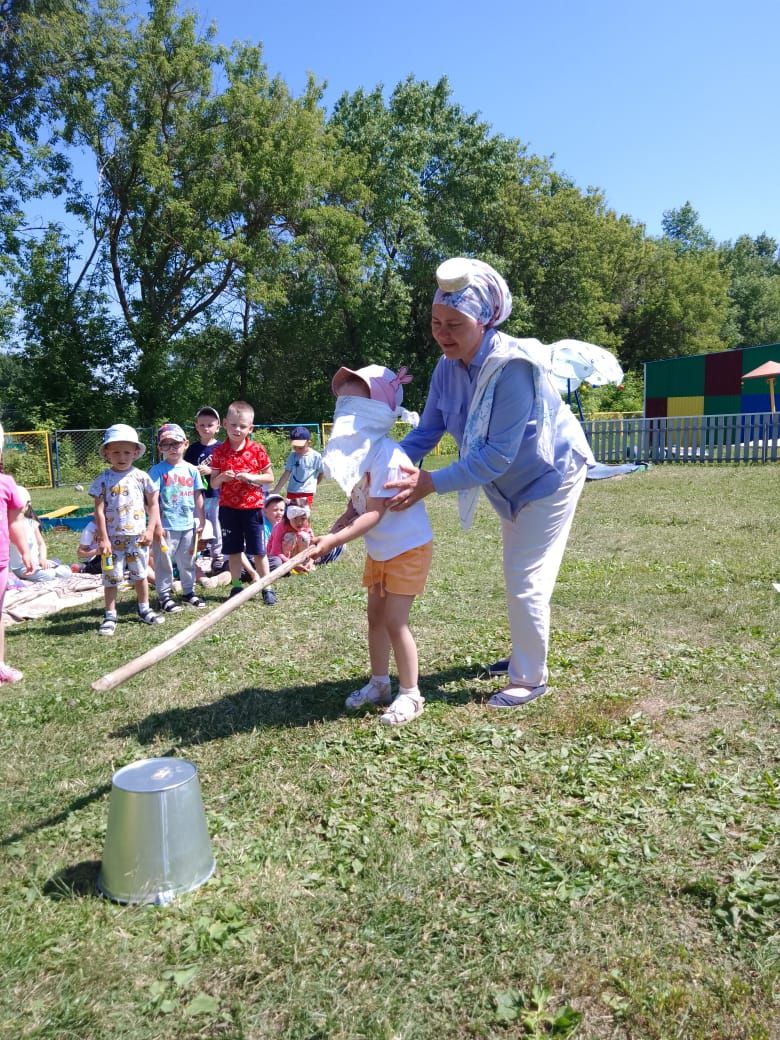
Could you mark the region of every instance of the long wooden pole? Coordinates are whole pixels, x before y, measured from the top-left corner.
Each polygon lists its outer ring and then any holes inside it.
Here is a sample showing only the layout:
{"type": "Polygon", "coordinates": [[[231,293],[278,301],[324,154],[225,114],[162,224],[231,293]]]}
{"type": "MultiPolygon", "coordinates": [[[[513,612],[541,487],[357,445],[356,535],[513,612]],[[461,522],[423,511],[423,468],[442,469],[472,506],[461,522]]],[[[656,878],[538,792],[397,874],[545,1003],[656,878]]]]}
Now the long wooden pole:
{"type": "Polygon", "coordinates": [[[313,548],[309,547],[291,558],[258,581],[250,584],[235,596],[229,598],[209,612],[170,638],[119,668],[104,675],[91,684],[93,690],[103,692],[113,689],[128,679],[171,655],[192,641],[275,581],[306,561],[313,553],[313,548]]]}

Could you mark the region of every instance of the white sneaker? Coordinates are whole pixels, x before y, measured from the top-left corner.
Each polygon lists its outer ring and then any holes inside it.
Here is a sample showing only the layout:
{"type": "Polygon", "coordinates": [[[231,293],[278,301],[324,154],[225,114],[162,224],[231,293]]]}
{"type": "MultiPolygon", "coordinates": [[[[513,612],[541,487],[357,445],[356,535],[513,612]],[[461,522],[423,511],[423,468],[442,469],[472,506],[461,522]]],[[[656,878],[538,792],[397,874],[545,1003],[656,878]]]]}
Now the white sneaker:
{"type": "Polygon", "coordinates": [[[390,705],[385,713],[380,716],[379,722],[386,725],[402,725],[412,720],[421,714],[424,708],[425,700],[422,696],[410,694],[400,694],[390,705]]]}
{"type": "Polygon", "coordinates": [[[392,699],[390,683],[377,683],[372,679],[366,685],[350,694],[345,701],[345,707],[350,711],[355,711],[370,706],[385,706],[390,704],[392,699]]]}

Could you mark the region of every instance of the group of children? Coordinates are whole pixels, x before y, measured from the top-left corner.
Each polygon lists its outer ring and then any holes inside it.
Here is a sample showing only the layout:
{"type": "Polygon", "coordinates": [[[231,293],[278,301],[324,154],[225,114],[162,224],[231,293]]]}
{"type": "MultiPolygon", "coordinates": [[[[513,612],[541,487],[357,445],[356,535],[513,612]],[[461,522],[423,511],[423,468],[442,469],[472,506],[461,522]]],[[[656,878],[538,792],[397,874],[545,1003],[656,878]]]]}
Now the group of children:
{"type": "MultiPolygon", "coordinates": [[[[174,596],[174,565],[178,571],[184,603],[198,610],[206,605],[195,591],[197,551],[207,533],[213,573],[228,566],[232,597],[242,589],[242,574],[248,571],[255,581],[302,551],[311,550],[296,569],[305,572],[338,556],[347,542],[364,537],[367,553],[362,585],[367,588],[368,645],[371,674],[369,681],[345,700],[348,711],[379,706],[382,724],[403,724],[420,715],[425,704],[418,687],[418,654],[408,621],[414,598],[423,591],[432,560],[432,532],[423,502],[399,511],[390,508],[394,492],[385,485],[399,478],[411,460],[388,435],[399,414],[404,384],[412,380],[404,368],[397,374],[382,366],[370,365],[357,370],[340,367],[331,383],[337,402],[331,435],[324,456],[311,449],[309,429],[297,426],[291,433],[291,451],[276,484],[266,448],[251,438],[255,411],[244,401],[233,401],[224,417],[225,441],[219,444],[220,413],[210,406],[199,409],[195,423],[198,441],[190,445],[183,429],[172,421],[161,426],[156,440],[161,460],[146,473],[135,466],[146,450],[133,427],[120,423],[107,428],[100,451],[108,466],[88,488],[95,502],[95,543],[79,547],[83,560],[91,549],[100,556],[106,610],[97,631],[106,637],[115,634],[117,591],[125,577],[135,586],[138,620],[149,625],[162,624],[164,614],[184,609],[174,596]],[[348,496],[348,506],[326,535],[314,536],[309,521],[314,495],[325,474],[335,479],[348,496]],[[149,599],[150,549],[160,612],[153,610],[149,599]],[[389,672],[391,650],[398,670],[399,690],[393,697],[389,672]]],[[[20,524],[27,503],[10,478],[0,474],[0,607],[7,577],[9,536],[18,549],[21,567],[32,573],[31,553],[20,524]]],[[[15,681],[21,674],[3,664],[0,631],[0,683],[15,681]]],[[[267,606],[277,602],[272,586],[261,593],[267,606]]]]}

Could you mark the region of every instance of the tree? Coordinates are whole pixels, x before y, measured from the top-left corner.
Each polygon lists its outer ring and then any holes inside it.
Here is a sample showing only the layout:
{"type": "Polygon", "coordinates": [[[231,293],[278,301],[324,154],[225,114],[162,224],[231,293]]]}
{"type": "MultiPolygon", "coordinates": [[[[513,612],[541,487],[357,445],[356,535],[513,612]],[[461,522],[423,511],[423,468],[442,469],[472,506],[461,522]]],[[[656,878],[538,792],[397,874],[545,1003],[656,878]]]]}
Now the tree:
{"type": "Polygon", "coordinates": [[[281,80],[268,78],[258,47],[240,46],[229,52],[213,43],[213,31],[198,37],[193,13],[176,17],[174,0],[151,0],[148,19],[128,20],[111,0],[101,0],[93,18],[89,61],[65,79],[58,96],[65,113],[65,140],[92,149],[99,170],[100,188],[98,199],[75,202],[93,225],[96,256],[100,249],[106,252],[120,309],[139,358],[133,375],[143,419],[156,419],[165,413],[177,374],[169,368],[169,352],[177,337],[201,322],[243,271],[244,291],[258,292],[257,260],[290,234],[290,211],[307,199],[307,166],[318,146],[316,138],[321,124],[317,88],[311,83],[301,100],[293,100],[281,80]],[[227,81],[223,91],[214,86],[217,73],[227,81]]]}
{"type": "MultiPolygon", "coordinates": [[[[56,118],[51,89],[55,80],[78,59],[83,32],[85,3],[80,0],[0,0],[0,283],[16,272],[21,239],[29,229],[25,228],[24,203],[39,195],[64,192],[70,173],[70,163],[56,147],[57,136],[53,124],[56,118]]],[[[0,338],[8,338],[12,324],[13,306],[0,300],[0,338]]]]}
{"type": "Polygon", "coordinates": [[[135,405],[123,374],[129,368],[131,353],[122,336],[121,324],[111,310],[100,279],[106,275],[98,265],[89,281],[74,292],[69,268],[74,261],[74,249],[64,243],[55,229],[50,229],[41,240],[25,243],[22,249],[21,272],[15,283],[15,295],[21,314],[20,323],[24,342],[11,356],[18,365],[20,376],[5,391],[6,400],[20,421],[36,426],[43,418],[62,426],[85,428],[108,425],[119,416],[133,422],[135,405]]]}
{"type": "Polygon", "coordinates": [[[698,212],[694,208],[689,200],[681,208],[664,211],[662,219],[662,229],[664,237],[672,243],[676,251],[680,253],[695,251],[712,250],[715,246],[714,240],[701,224],[698,212]]]}
{"type": "Polygon", "coordinates": [[[342,326],[340,349],[342,360],[355,365],[369,360],[396,364],[402,361],[413,365],[421,387],[436,357],[430,346],[430,302],[434,287],[433,271],[442,258],[459,253],[485,255],[486,233],[506,185],[517,178],[519,143],[491,133],[487,125],[452,102],[446,78],[433,85],[410,78],[397,85],[386,102],[382,88],[342,95],[328,124],[335,138],[342,181],[329,197],[359,222],[357,252],[335,220],[311,239],[313,248],[325,259],[321,269],[324,302],[342,326]]]}
{"type": "Polygon", "coordinates": [[[671,241],[663,239],[656,242],[648,240],[645,244],[646,260],[633,297],[619,324],[624,335],[620,356],[624,367],[634,369],[649,360],[722,350],[726,346],[721,335],[728,313],[728,280],[716,251],[706,250],[680,252],[671,241]]]}
{"type": "Polygon", "coordinates": [[[776,241],[768,236],[762,235],[752,239],[748,236],[741,236],[733,245],[726,243],[720,251],[730,280],[729,293],[731,304],[728,332],[729,345],[733,346],[780,342],[780,250],[776,241]]]}

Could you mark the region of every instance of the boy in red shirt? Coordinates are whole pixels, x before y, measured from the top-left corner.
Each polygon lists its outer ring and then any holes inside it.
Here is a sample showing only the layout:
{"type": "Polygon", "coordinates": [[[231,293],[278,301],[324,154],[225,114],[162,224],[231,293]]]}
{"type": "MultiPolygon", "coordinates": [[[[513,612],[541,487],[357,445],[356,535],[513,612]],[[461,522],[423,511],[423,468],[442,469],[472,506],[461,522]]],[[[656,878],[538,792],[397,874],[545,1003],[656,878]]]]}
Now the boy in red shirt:
{"type": "MultiPolygon", "coordinates": [[[[254,410],[247,402],[235,401],[228,408],[224,424],[229,439],[214,449],[211,458],[211,486],[220,490],[219,520],[223,537],[223,553],[228,556],[231,579],[231,597],[241,591],[242,552],[254,558],[255,567],[261,577],[270,574],[263,536],[263,522],[264,486],[273,484],[274,478],[269,457],[262,445],[250,439],[253,427],[254,410]]],[[[273,605],[277,600],[274,592],[270,587],[263,590],[263,599],[266,605],[273,605]]]]}

